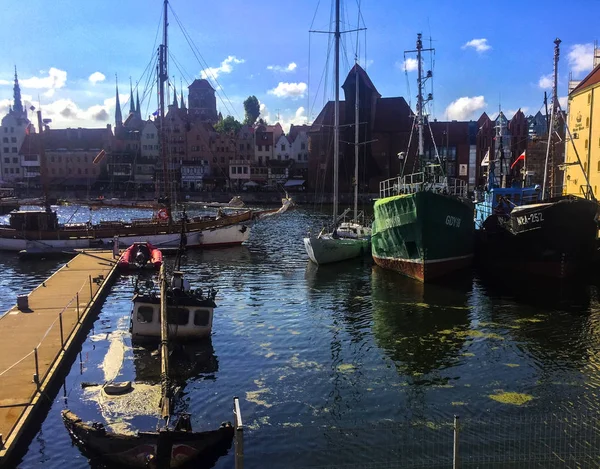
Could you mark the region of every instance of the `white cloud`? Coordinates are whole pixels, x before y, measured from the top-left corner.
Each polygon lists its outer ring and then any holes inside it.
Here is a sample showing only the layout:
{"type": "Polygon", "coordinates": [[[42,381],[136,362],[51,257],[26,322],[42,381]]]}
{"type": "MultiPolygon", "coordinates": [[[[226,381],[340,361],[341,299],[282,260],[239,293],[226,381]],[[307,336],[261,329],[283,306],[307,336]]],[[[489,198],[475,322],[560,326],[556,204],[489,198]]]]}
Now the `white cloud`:
{"type": "Polygon", "coordinates": [[[51,67],[46,77],[34,77],[18,80],[22,88],[44,89],[58,89],[65,86],[67,79],[67,72],[53,67],[51,67]]]}
{"type": "Polygon", "coordinates": [[[10,85],[13,83],[7,80],[0,80],[0,85],[10,85]]]}
{"type": "Polygon", "coordinates": [[[266,120],[267,123],[272,124],[279,122],[286,133],[288,132],[291,125],[302,125],[307,123],[307,118],[305,109],[302,105],[295,110],[291,109],[287,109],[282,112],[279,112],[279,120],[277,114],[271,116],[269,109],[264,103],[260,103],[260,117],[266,120]]]}
{"type": "Polygon", "coordinates": [[[591,42],[586,44],[576,44],[571,47],[568,56],[568,61],[574,74],[579,74],[582,72],[586,72],[592,69],[593,65],[594,46],[591,42]]]}
{"type": "Polygon", "coordinates": [[[106,79],[105,75],[100,72],[95,72],[91,74],[88,79],[91,84],[92,82],[92,85],[96,85],[96,83],[104,81],[106,79]]]}
{"type": "Polygon", "coordinates": [[[306,92],[307,88],[307,84],[303,82],[297,83],[289,83],[279,82],[278,86],[270,90],[268,90],[268,94],[274,95],[280,98],[288,98],[297,99],[303,97],[306,92]]]}
{"type": "Polygon", "coordinates": [[[232,72],[234,64],[240,64],[246,61],[243,59],[239,59],[234,56],[229,56],[224,60],[222,61],[220,67],[211,67],[201,70],[201,78],[206,79],[217,79],[220,74],[228,74],[232,72]]]}
{"type": "Polygon", "coordinates": [[[562,110],[566,111],[568,103],[568,96],[563,96],[565,97],[559,97],[558,100],[562,110]]]}
{"type": "Polygon", "coordinates": [[[469,41],[462,46],[463,49],[470,47],[474,49],[479,53],[482,53],[490,49],[491,49],[491,47],[488,43],[486,38],[482,38],[478,39],[473,39],[469,41]]]}
{"type": "Polygon", "coordinates": [[[483,96],[476,96],[474,97],[461,97],[450,103],[446,109],[446,115],[448,119],[455,120],[466,120],[472,117],[475,112],[482,109],[487,105],[483,96]]]}
{"type": "Polygon", "coordinates": [[[267,69],[279,72],[292,72],[297,68],[297,64],[293,62],[292,62],[287,65],[288,66],[271,65],[267,66],[267,69]]]}
{"type": "Polygon", "coordinates": [[[542,89],[551,89],[553,85],[553,75],[551,74],[547,74],[549,75],[544,75],[539,79],[538,86],[542,89]]]}
{"type": "Polygon", "coordinates": [[[408,58],[402,62],[398,62],[397,65],[401,70],[409,72],[414,71],[416,71],[418,67],[418,60],[414,58],[408,58]]]}

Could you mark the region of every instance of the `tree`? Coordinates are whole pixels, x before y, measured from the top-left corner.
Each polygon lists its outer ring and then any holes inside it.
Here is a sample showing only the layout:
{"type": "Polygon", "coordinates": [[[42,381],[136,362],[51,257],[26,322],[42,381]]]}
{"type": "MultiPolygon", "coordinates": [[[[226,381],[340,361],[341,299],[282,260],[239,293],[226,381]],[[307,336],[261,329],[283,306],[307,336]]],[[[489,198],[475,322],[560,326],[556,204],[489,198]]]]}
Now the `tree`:
{"type": "Polygon", "coordinates": [[[216,124],[214,126],[215,131],[222,133],[228,133],[232,132],[237,134],[243,125],[232,116],[227,116],[216,124]]]}
{"type": "Polygon", "coordinates": [[[249,125],[253,125],[259,117],[260,113],[260,104],[256,96],[252,95],[247,98],[243,103],[245,111],[245,117],[244,124],[249,125]]]}

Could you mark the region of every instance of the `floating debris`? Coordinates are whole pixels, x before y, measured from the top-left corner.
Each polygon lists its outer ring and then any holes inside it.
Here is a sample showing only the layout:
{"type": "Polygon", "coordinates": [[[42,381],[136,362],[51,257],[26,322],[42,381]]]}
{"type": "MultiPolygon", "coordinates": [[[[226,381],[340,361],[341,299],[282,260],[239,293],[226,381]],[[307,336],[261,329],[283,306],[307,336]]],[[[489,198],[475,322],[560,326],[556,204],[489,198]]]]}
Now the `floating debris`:
{"type": "Polygon", "coordinates": [[[526,404],[534,398],[534,397],[528,394],[513,392],[505,392],[501,391],[497,394],[492,394],[488,396],[492,399],[498,402],[505,404],[517,405],[518,406],[526,404]]]}

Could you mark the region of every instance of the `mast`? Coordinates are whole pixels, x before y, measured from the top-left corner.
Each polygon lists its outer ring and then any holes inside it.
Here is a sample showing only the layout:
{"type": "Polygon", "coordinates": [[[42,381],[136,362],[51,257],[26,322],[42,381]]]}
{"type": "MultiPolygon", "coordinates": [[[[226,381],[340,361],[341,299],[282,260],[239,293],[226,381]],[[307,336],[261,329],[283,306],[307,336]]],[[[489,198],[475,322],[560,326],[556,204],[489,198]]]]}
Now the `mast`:
{"type": "Polygon", "coordinates": [[[337,223],[338,205],[338,185],[339,163],[339,61],[340,35],[340,0],[336,0],[335,9],[335,31],[334,35],[335,39],[335,93],[334,116],[334,181],[333,188],[334,192],[333,197],[333,223],[337,223]]]}
{"type": "MultiPolygon", "coordinates": [[[[553,166],[554,160],[554,149],[553,140],[554,126],[558,101],[557,86],[558,63],[559,59],[560,51],[559,47],[561,42],[560,38],[556,38],[554,42],[555,45],[554,50],[554,63],[553,78],[552,103],[550,121],[547,145],[542,192],[542,200],[546,199],[546,191],[548,172],[548,167],[551,148],[552,150],[552,158],[550,162],[553,166]]],[[[551,168],[551,174],[550,179],[553,181],[554,168],[551,168]]]]}
{"type": "Polygon", "coordinates": [[[355,150],[355,157],[354,180],[354,221],[357,222],[358,214],[358,189],[359,171],[358,167],[359,163],[359,98],[358,67],[358,63],[355,59],[355,77],[356,81],[355,86],[355,144],[354,142],[355,150]]]}
{"type": "Polygon", "coordinates": [[[161,156],[163,164],[163,181],[166,200],[165,201],[169,217],[169,222],[172,222],[168,172],[165,129],[165,83],[168,79],[167,60],[167,48],[168,8],[168,0],[164,0],[163,23],[163,42],[159,47],[158,83],[159,87],[159,105],[160,127],[160,144],[161,156]]]}
{"type": "Polygon", "coordinates": [[[47,164],[46,164],[44,134],[43,121],[41,113],[41,110],[37,110],[37,118],[39,130],[40,161],[40,176],[44,197],[44,206],[47,213],[51,213],[51,208],[49,200],[48,191],[47,164]]]}
{"type": "Polygon", "coordinates": [[[418,85],[417,108],[418,143],[418,154],[420,167],[420,171],[424,171],[424,158],[423,125],[423,96],[422,92],[423,88],[422,67],[422,34],[418,32],[417,37],[417,44],[416,44],[418,68],[418,85]]]}
{"type": "Polygon", "coordinates": [[[496,128],[496,139],[498,146],[497,151],[499,158],[498,158],[500,165],[500,187],[505,187],[506,185],[505,175],[504,171],[505,167],[504,157],[503,136],[504,127],[503,116],[500,104],[499,106],[499,111],[496,128]]]}

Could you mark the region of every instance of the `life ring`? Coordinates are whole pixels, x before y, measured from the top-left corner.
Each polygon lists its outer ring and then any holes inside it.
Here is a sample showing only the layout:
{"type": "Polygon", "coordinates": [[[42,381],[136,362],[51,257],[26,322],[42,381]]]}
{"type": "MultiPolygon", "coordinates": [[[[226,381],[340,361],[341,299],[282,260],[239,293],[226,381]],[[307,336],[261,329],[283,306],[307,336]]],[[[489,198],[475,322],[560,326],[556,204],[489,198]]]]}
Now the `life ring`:
{"type": "Polygon", "coordinates": [[[157,214],[158,219],[163,220],[167,220],[168,218],[168,213],[167,209],[163,208],[159,210],[157,214]]]}

